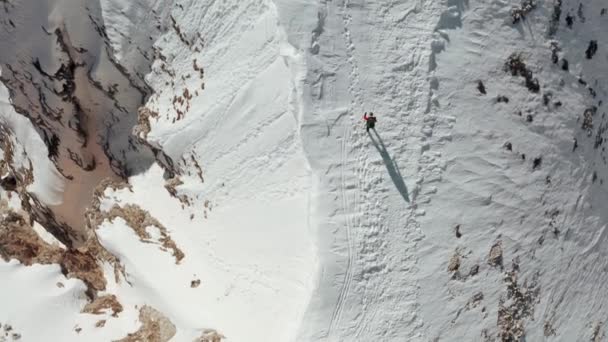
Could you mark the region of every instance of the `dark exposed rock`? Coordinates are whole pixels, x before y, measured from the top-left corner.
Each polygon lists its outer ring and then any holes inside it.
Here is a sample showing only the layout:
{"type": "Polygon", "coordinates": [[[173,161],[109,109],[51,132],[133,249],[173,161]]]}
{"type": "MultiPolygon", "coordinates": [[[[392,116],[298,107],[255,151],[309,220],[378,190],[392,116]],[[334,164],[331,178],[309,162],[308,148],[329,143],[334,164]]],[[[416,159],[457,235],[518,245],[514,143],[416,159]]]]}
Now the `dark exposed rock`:
{"type": "Polygon", "coordinates": [[[585,52],[586,58],[591,60],[596,53],[598,49],[598,45],[596,40],[591,40],[587,49],[585,52]]]}
{"type": "Polygon", "coordinates": [[[566,20],[566,24],[568,28],[572,29],[572,28],[574,21],[574,17],[569,14],[568,14],[565,19],[566,20]]]}
{"type": "Polygon", "coordinates": [[[533,170],[536,170],[540,168],[542,164],[542,158],[540,157],[538,157],[533,160],[533,170]]]}
{"type": "Polygon", "coordinates": [[[517,7],[513,8],[511,11],[512,23],[515,24],[522,20],[525,20],[525,17],[532,11],[537,7],[536,2],[533,0],[523,0],[521,4],[517,7]]]}
{"type": "Polygon", "coordinates": [[[540,91],[540,85],[538,79],[534,78],[532,71],[528,69],[521,55],[522,54],[512,53],[505,64],[505,71],[510,72],[514,76],[519,76],[524,77],[525,81],[525,85],[530,92],[537,93],[540,91]]]}
{"type": "Polygon", "coordinates": [[[474,276],[478,274],[479,272],[479,265],[473,265],[470,270],[469,272],[469,276],[474,276]]]}
{"type": "Polygon", "coordinates": [[[456,225],[455,229],[454,227],[456,237],[461,239],[462,235],[460,231],[461,226],[460,225],[456,225]]]}
{"type": "Polygon", "coordinates": [[[0,180],[0,187],[1,187],[6,191],[15,191],[17,186],[17,180],[15,176],[10,174],[5,177],[1,179],[0,180]]]}
{"type": "Polygon", "coordinates": [[[477,86],[477,88],[480,93],[485,95],[487,93],[486,90],[484,83],[480,80],[479,79],[477,86]]]}
{"type": "Polygon", "coordinates": [[[503,266],[503,259],[502,242],[499,240],[492,246],[488,257],[488,264],[495,267],[499,267],[502,268],[503,266]]]}

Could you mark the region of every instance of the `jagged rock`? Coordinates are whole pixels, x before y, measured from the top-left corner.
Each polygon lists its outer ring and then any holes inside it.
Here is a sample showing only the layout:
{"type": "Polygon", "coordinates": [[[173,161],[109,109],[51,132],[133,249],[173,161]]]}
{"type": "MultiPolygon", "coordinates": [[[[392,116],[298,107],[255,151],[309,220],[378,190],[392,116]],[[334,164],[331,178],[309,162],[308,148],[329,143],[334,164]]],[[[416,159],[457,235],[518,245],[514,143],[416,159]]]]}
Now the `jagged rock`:
{"type": "Polygon", "coordinates": [[[74,250],[72,249],[65,252],[60,262],[61,268],[64,274],[83,280],[87,285],[89,293],[88,294],[90,298],[94,298],[94,292],[104,290],[106,286],[106,280],[102,269],[98,263],[96,258],[87,249],[79,250],[74,250]]]}
{"type": "Polygon", "coordinates": [[[480,302],[484,299],[484,296],[482,292],[478,292],[473,295],[473,296],[467,303],[465,307],[468,311],[469,310],[478,306],[480,302]]]}
{"type": "Polygon", "coordinates": [[[0,187],[1,187],[6,191],[15,191],[17,187],[17,180],[15,176],[10,174],[0,179],[0,187]]]}
{"type": "Polygon", "coordinates": [[[502,244],[500,240],[492,246],[489,255],[488,259],[488,263],[492,266],[500,266],[502,269],[503,263],[503,257],[502,244]]]}
{"type": "Polygon", "coordinates": [[[478,82],[477,88],[480,93],[484,95],[487,94],[486,89],[484,84],[480,79],[478,82]]]}
{"type": "Polygon", "coordinates": [[[540,291],[537,281],[538,274],[535,274],[533,278],[530,282],[526,281],[522,286],[518,282],[518,273],[519,265],[514,262],[512,270],[506,273],[504,278],[507,288],[506,294],[499,299],[498,318],[497,322],[499,330],[499,336],[502,341],[518,341],[525,337],[525,320],[530,317],[534,317],[534,306],[539,295],[540,291]]]}
{"type": "Polygon", "coordinates": [[[574,17],[569,14],[568,14],[565,19],[566,19],[566,23],[567,27],[571,29],[573,25],[574,21],[574,17]]]}
{"type": "Polygon", "coordinates": [[[455,252],[451,258],[448,265],[448,272],[456,272],[459,270],[460,264],[460,254],[459,256],[458,252],[455,252]]]}
{"type": "Polygon", "coordinates": [[[59,264],[64,275],[82,280],[88,286],[87,294],[91,299],[95,297],[96,292],[105,289],[106,283],[102,269],[95,255],[103,257],[103,253],[94,254],[91,252],[102,250],[85,247],[78,249],[69,249],[65,250],[57,246],[52,246],[41,239],[33,229],[26,218],[17,213],[4,209],[0,223],[0,256],[7,261],[13,258],[19,260],[23,265],[42,264],[59,264]]]}
{"type": "Polygon", "coordinates": [[[459,224],[455,226],[454,231],[455,229],[455,234],[457,238],[461,238],[462,236],[462,234],[460,230],[461,226],[460,224],[459,224]]]}
{"type": "Polygon", "coordinates": [[[543,327],[543,332],[545,337],[549,337],[555,335],[555,330],[552,325],[550,321],[545,321],[543,327]]]}
{"type": "Polygon", "coordinates": [[[511,10],[512,23],[515,24],[519,22],[520,21],[525,19],[526,15],[536,8],[536,2],[533,0],[523,0],[520,6],[516,7],[511,10]]]}
{"type": "Polygon", "coordinates": [[[226,337],[214,330],[205,330],[200,337],[194,340],[193,342],[220,342],[226,337]]]}
{"type": "Polygon", "coordinates": [[[115,341],[116,342],[166,342],[175,336],[177,331],[175,325],[166,317],[160,312],[151,307],[146,305],[140,309],[139,320],[141,323],[141,327],[136,332],[128,334],[125,338],[115,341]]]}
{"type": "Polygon", "coordinates": [[[133,229],[140,238],[142,242],[152,242],[150,234],[146,231],[146,227],[153,226],[159,229],[161,236],[158,242],[159,242],[162,248],[171,250],[176,262],[179,263],[185,256],[168,234],[168,230],[157,220],[150,215],[151,214],[136,205],[130,204],[123,207],[115,205],[107,212],[101,212],[97,218],[96,227],[105,219],[109,220],[111,222],[119,217],[125,220],[128,226],[133,229]]]}
{"type": "Polygon", "coordinates": [[[151,130],[150,118],[157,118],[159,114],[145,106],[138,109],[138,124],[134,127],[133,131],[133,135],[137,137],[142,140],[146,139],[151,130]]]}
{"type": "Polygon", "coordinates": [[[596,323],[593,328],[592,336],[591,341],[594,342],[600,342],[605,340],[605,333],[602,328],[603,322],[599,321],[601,322],[596,322],[596,323]]]}
{"type": "Polygon", "coordinates": [[[478,274],[479,272],[479,265],[473,265],[470,270],[469,272],[469,276],[474,276],[478,274]]]}
{"type": "Polygon", "coordinates": [[[177,198],[177,190],[176,188],[184,183],[181,180],[178,176],[176,176],[167,180],[164,187],[168,191],[171,196],[177,198]]]}
{"type": "Polygon", "coordinates": [[[502,96],[497,96],[496,100],[498,104],[499,103],[509,103],[509,98],[505,96],[500,95],[502,96]]]}
{"type": "Polygon", "coordinates": [[[516,53],[510,55],[505,64],[505,70],[509,72],[514,76],[519,76],[524,77],[525,81],[525,85],[528,90],[533,93],[538,93],[540,90],[540,85],[538,79],[534,78],[532,71],[529,69],[523,60],[523,55],[516,53]]]}
{"type": "Polygon", "coordinates": [[[63,252],[61,248],[50,245],[43,241],[27,223],[23,217],[15,213],[9,213],[0,223],[0,256],[6,261],[14,258],[18,260],[23,264],[27,266],[37,263],[42,264],[48,264],[59,263],[62,259],[63,252]]]}
{"type": "Polygon", "coordinates": [[[95,299],[95,300],[90,303],[86,304],[84,308],[82,309],[82,313],[86,313],[93,314],[97,315],[102,314],[107,310],[112,310],[112,317],[117,317],[119,313],[123,311],[123,308],[121,304],[117,299],[115,295],[105,295],[95,299]]]}
{"type": "Polygon", "coordinates": [[[587,49],[585,52],[585,55],[587,59],[592,59],[598,49],[598,45],[596,40],[591,40],[587,49]]]}
{"type": "Polygon", "coordinates": [[[534,158],[533,163],[533,170],[536,170],[540,168],[542,164],[542,157],[536,157],[538,158],[534,158]]]}

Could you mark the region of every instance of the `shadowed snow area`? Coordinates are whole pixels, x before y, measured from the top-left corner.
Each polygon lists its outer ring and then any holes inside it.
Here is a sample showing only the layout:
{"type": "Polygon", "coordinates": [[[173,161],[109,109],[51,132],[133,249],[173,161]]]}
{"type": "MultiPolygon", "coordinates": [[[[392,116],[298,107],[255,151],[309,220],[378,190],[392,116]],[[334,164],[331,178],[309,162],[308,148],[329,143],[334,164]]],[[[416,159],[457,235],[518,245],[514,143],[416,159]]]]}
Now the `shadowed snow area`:
{"type": "Polygon", "coordinates": [[[42,214],[36,215],[55,231],[64,244],[78,243],[84,241],[84,212],[92,198],[95,187],[105,178],[120,179],[147,168],[155,158],[134,140],[131,132],[137,123],[137,110],[150,91],[142,78],[149,71],[151,62],[143,55],[135,56],[123,65],[118,60],[105,27],[102,5],[98,2],[45,1],[41,3],[7,2],[3,4],[6,24],[2,37],[3,50],[12,52],[1,55],[3,82],[10,92],[11,102],[16,112],[29,119],[47,147],[47,156],[55,165],[55,170],[46,171],[55,175],[44,185],[37,183],[35,195],[50,207],[54,217],[42,214]],[[139,64],[134,70],[127,66],[139,64]],[[37,27],[30,26],[33,21],[37,27]]]}
{"type": "Polygon", "coordinates": [[[584,341],[606,340],[607,289],[606,235],[607,167],[605,146],[608,61],[608,5],[599,0],[506,0],[294,1],[290,0],[160,1],[147,0],[41,1],[9,0],[0,2],[0,276],[0,340],[115,341],[584,341]],[[363,112],[374,112],[379,119],[374,130],[365,131],[363,112]]]}

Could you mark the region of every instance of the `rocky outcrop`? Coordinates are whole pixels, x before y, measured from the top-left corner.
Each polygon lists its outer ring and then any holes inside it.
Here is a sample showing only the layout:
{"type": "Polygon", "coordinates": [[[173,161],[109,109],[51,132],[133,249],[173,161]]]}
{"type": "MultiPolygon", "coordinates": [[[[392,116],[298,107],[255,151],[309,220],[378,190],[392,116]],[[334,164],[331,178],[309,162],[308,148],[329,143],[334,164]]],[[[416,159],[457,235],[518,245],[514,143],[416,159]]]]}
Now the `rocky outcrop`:
{"type": "Polygon", "coordinates": [[[50,244],[41,239],[33,229],[26,214],[18,213],[8,208],[7,202],[0,202],[0,257],[6,261],[15,259],[27,266],[34,264],[58,264],[63,274],[69,278],[76,278],[82,280],[87,286],[87,296],[91,299],[95,299],[97,292],[106,289],[106,281],[100,261],[106,261],[118,265],[117,260],[101,247],[96,240],[90,240],[78,249],[64,248],[50,244]]]}
{"type": "Polygon", "coordinates": [[[200,337],[193,341],[196,342],[220,342],[226,337],[214,330],[205,330],[200,337]]]}
{"type": "Polygon", "coordinates": [[[96,298],[93,302],[89,303],[83,308],[82,313],[88,313],[92,314],[97,315],[101,314],[107,311],[111,311],[113,317],[117,317],[119,313],[123,311],[123,307],[117,299],[115,295],[106,295],[96,298]]]}
{"type": "Polygon", "coordinates": [[[149,306],[144,306],[140,309],[139,320],[141,323],[141,327],[136,332],[128,334],[125,338],[115,341],[116,342],[141,342],[145,341],[150,342],[165,342],[170,340],[176,333],[176,327],[171,321],[160,312],[149,306]]]}
{"type": "Polygon", "coordinates": [[[115,205],[108,212],[104,212],[102,217],[109,220],[111,222],[118,218],[125,220],[127,224],[138,236],[142,242],[149,243],[159,243],[161,250],[170,250],[175,259],[176,263],[178,263],[184,258],[184,254],[177,246],[170,236],[166,227],[144,210],[136,205],[130,204],[123,207],[115,205]],[[155,242],[147,230],[148,227],[154,227],[159,230],[161,237],[155,242]]]}

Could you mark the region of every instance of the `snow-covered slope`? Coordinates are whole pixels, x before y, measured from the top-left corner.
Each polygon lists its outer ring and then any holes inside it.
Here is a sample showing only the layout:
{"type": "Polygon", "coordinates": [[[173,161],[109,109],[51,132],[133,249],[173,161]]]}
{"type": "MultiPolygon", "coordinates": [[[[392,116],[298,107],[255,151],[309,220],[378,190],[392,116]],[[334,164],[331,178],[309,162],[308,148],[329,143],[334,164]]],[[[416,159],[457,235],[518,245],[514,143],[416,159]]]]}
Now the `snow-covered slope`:
{"type": "Polygon", "coordinates": [[[604,340],[606,316],[606,167],[604,146],[607,49],[608,14],[602,1],[546,0],[512,2],[503,0],[301,1],[282,0],[165,2],[146,0],[47,1],[37,2],[10,0],[0,4],[1,129],[0,262],[0,331],[7,340],[166,341],[351,341],[604,340]],[[366,110],[379,115],[378,129],[366,132],[361,117],[366,110]]]}

